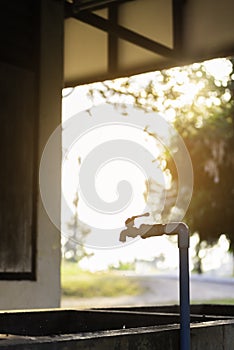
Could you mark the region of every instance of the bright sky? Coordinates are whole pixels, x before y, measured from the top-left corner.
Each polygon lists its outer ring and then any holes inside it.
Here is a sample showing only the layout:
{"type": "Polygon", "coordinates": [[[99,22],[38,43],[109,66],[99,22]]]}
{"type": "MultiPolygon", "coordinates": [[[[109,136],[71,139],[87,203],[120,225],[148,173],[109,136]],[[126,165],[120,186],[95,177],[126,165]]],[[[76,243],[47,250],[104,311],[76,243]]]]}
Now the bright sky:
{"type": "MultiPolygon", "coordinates": [[[[123,226],[124,221],[130,216],[142,213],[145,207],[144,194],[146,190],[145,181],[147,180],[147,176],[144,171],[131,162],[121,159],[115,159],[108,163],[101,166],[96,173],[96,191],[101,198],[107,202],[110,202],[116,199],[116,188],[118,184],[123,178],[132,184],[134,195],[128,208],[115,216],[102,215],[90,209],[85,203],[80,195],[79,210],[79,219],[85,223],[93,226],[106,228],[123,226]]],[[[62,171],[62,187],[65,198],[71,210],[75,209],[72,205],[75,193],[78,187],[78,166],[77,159],[86,157],[90,151],[103,142],[114,139],[126,139],[134,141],[146,148],[152,153],[152,159],[157,157],[158,150],[152,137],[147,137],[146,133],[139,129],[134,129],[126,126],[116,125],[114,126],[105,126],[103,134],[100,129],[93,130],[79,139],[67,152],[63,162],[62,171]]],[[[136,258],[143,259],[150,259],[156,255],[166,251],[168,255],[168,263],[171,259],[170,265],[177,266],[177,252],[176,245],[169,243],[165,237],[159,237],[153,245],[151,240],[139,240],[132,244],[128,244],[117,249],[113,248],[103,250],[87,248],[88,252],[95,252],[93,257],[82,261],[81,265],[92,270],[104,268],[111,264],[116,264],[120,261],[131,261],[136,258]]],[[[70,91],[66,89],[63,101],[63,121],[67,120],[76,114],[89,108],[93,105],[87,97],[88,86],[80,86],[70,91]],[[70,93],[67,97],[66,92],[70,93]]],[[[157,164],[155,164],[158,182],[163,184],[164,180],[161,169],[157,169],[157,164]]],[[[70,218],[63,210],[62,217],[62,224],[65,231],[66,225],[70,218]]],[[[89,233],[88,239],[92,247],[92,233],[89,233]]]]}
{"type": "MultiPolygon", "coordinates": [[[[142,213],[145,206],[144,195],[147,176],[144,172],[144,170],[132,162],[124,159],[115,159],[100,166],[95,176],[95,186],[97,194],[105,201],[110,203],[115,200],[117,195],[116,190],[118,183],[123,179],[131,183],[133,190],[133,196],[130,202],[129,208],[114,216],[101,214],[91,208],[88,207],[80,194],[79,211],[79,219],[86,224],[102,228],[120,227],[124,218],[142,213]]],[[[115,139],[126,139],[134,141],[150,151],[156,158],[159,151],[157,146],[151,137],[147,137],[146,133],[139,130],[120,125],[116,125],[97,129],[97,128],[84,135],[67,150],[66,155],[63,160],[62,171],[62,189],[65,198],[71,211],[75,209],[72,204],[76,190],[79,188],[78,179],[79,168],[78,159],[83,159],[94,149],[102,143],[115,139]]],[[[116,264],[120,261],[132,261],[135,259],[150,259],[163,253],[166,259],[163,268],[171,267],[176,269],[178,266],[178,250],[176,242],[170,242],[166,236],[143,240],[137,239],[131,244],[126,244],[120,248],[99,249],[87,248],[87,252],[94,252],[93,258],[85,259],[81,262],[81,266],[94,270],[106,268],[110,264],[116,264]]],[[[78,113],[80,117],[83,111],[92,108],[92,103],[88,97],[89,86],[85,85],[71,89],[64,89],[63,94],[62,114],[64,122],[78,113]]],[[[223,82],[230,72],[231,66],[223,59],[210,61],[206,63],[207,70],[219,80],[223,82]]],[[[186,90],[185,100],[192,99],[199,86],[191,86],[189,84],[182,87],[186,90]]],[[[69,212],[62,208],[62,230],[66,231],[67,223],[71,218],[69,212]]],[[[163,183],[165,179],[160,168],[158,168],[158,172],[157,179],[163,183]]],[[[92,247],[92,239],[93,229],[88,238],[89,246],[92,247]]],[[[196,239],[191,239],[191,249],[196,242],[196,239]]],[[[171,115],[167,115],[168,119],[175,118],[172,110],[171,115]]],[[[186,80],[186,76],[182,75],[176,79],[186,80]]],[[[147,222],[145,217],[142,222],[147,222]]],[[[220,254],[225,254],[221,249],[220,254]]],[[[142,75],[142,81],[144,81],[144,75],[142,75]]]]}

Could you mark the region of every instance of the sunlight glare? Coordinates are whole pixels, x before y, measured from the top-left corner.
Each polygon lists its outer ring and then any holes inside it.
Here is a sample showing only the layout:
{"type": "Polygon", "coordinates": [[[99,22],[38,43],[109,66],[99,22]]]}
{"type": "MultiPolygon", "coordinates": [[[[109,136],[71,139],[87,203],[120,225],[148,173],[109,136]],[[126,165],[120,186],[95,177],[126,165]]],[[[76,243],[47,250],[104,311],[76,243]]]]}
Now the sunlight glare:
{"type": "Polygon", "coordinates": [[[224,58],[218,58],[213,60],[205,61],[204,64],[205,68],[208,73],[214,76],[217,80],[221,81],[225,81],[232,71],[232,65],[230,61],[224,58]]]}

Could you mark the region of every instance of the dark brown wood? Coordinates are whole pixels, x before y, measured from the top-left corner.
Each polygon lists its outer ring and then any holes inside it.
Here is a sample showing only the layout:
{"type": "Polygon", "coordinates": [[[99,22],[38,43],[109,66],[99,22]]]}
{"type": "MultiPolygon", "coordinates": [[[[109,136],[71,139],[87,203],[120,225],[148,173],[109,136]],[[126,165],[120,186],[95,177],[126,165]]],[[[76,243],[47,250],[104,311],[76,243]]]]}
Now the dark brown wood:
{"type": "Polygon", "coordinates": [[[33,239],[32,240],[33,214],[34,158],[35,149],[34,144],[35,112],[35,73],[3,63],[0,63],[0,90],[1,102],[0,123],[1,127],[0,148],[0,162],[1,166],[0,177],[0,273],[32,273],[33,239]]]}
{"type": "Polygon", "coordinates": [[[39,11],[40,1],[22,0],[19,4],[18,0],[5,1],[1,1],[0,23],[0,92],[1,100],[0,123],[0,279],[13,280],[27,279],[34,280],[36,276],[36,228],[38,159],[38,121],[39,55],[39,40],[40,26],[39,11]]]}
{"type": "Polygon", "coordinates": [[[157,54],[162,55],[169,58],[172,58],[174,54],[172,49],[166,46],[137,33],[122,26],[111,23],[111,21],[105,19],[95,14],[87,12],[83,12],[79,14],[74,14],[73,17],[83,22],[93,26],[99,29],[108,33],[116,36],[120,39],[122,39],[157,54]]]}
{"type": "Polygon", "coordinates": [[[34,69],[36,58],[34,47],[35,49],[35,34],[37,30],[36,26],[37,24],[35,19],[37,15],[37,1],[25,0],[20,1],[14,0],[9,1],[3,0],[0,5],[0,43],[1,47],[0,54],[0,61],[3,61],[14,64],[18,66],[34,69]]]}
{"type": "MultiPolygon", "coordinates": [[[[108,37],[108,71],[109,73],[113,73],[117,72],[118,68],[118,56],[119,52],[118,47],[118,37],[115,35],[109,32],[108,37]]],[[[108,18],[110,22],[114,25],[118,25],[118,7],[117,5],[113,5],[109,7],[108,12],[108,18]]]]}

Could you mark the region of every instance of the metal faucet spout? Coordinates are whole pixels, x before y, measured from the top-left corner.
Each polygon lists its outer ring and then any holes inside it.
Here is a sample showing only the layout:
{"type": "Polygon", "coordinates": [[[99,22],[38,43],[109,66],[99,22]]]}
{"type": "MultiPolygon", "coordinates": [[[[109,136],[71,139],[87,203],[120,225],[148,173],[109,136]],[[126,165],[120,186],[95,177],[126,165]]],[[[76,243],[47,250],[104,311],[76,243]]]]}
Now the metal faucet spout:
{"type": "MultiPolygon", "coordinates": [[[[185,223],[181,222],[169,222],[171,223],[164,224],[160,224],[148,225],[147,226],[151,226],[147,231],[147,232],[141,235],[141,239],[142,237],[143,239],[155,236],[159,236],[164,234],[168,235],[172,235],[177,234],[178,236],[178,247],[181,248],[188,248],[189,246],[189,229],[187,225],[185,223]]],[[[146,225],[140,225],[140,230],[142,226],[146,226],[146,225]]]]}

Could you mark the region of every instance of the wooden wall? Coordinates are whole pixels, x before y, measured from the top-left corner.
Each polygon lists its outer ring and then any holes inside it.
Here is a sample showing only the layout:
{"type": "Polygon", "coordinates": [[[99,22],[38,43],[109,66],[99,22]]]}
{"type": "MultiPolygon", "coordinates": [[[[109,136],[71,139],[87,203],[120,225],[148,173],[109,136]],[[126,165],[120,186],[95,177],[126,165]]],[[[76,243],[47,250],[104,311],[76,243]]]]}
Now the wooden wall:
{"type": "Polygon", "coordinates": [[[36,203],[37,151],[38,93],[39,41],[39,20],[38,1],[23,0],[19,2],[18,0],[8,1],[1,1],[0,22],[1,29],[0,34],[0,95],[1,99],[0,120],[0,240],[0,278],[5,279],[35,279],[36,213],[35,209],[36,203]]]}

